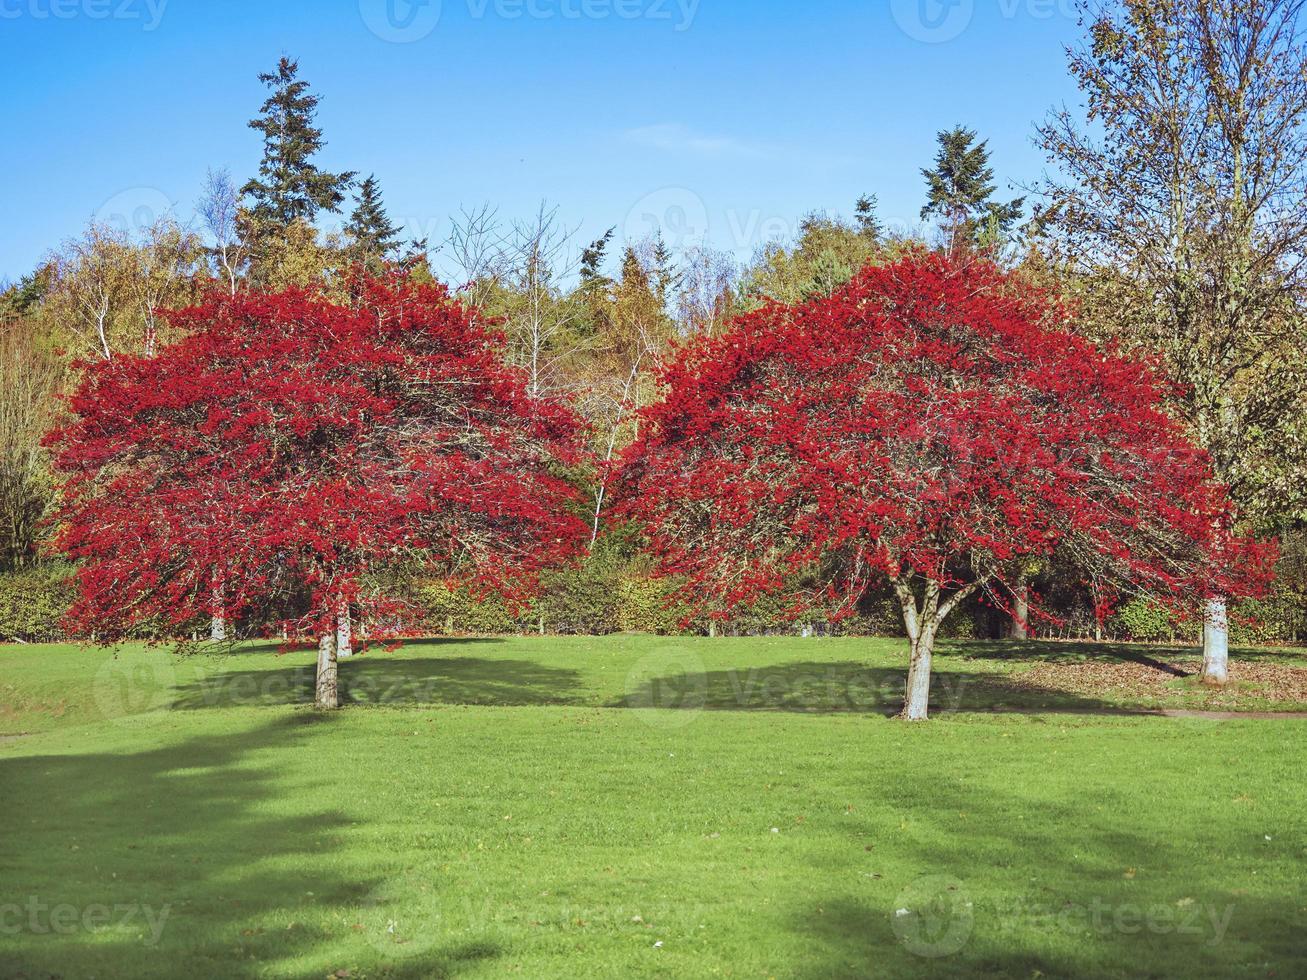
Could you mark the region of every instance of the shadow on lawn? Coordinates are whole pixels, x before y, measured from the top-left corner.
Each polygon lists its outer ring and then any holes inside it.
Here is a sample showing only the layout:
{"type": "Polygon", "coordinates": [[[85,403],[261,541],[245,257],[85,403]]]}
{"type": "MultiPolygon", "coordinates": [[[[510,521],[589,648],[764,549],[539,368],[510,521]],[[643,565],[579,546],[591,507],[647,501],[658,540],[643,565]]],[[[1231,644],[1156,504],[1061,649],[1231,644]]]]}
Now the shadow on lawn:
{"type": "MultiPolygon", "coordinates": [[[[1105,643],[1027,640],[941,640],[940,652],[977,660],[1071,664],[1093,661],[1132,662],[1154,667],[1177,676],[1186,676],[1189,671],[1177,669],[1164,661],[1180,659],[1199,662],[1203,653],[1198,645],[1160,645],[1136,643],[1105,643]]],[[[1232,660],[1267,661],[1298,660],[1303,658],[1303,650],[1296,648],[1273,649],[1234,647],[1230,652],[1232,660]]]]}
{"type": "MultiPolygon", "coordinates": [[[[611,707],[680,710],[762,710],[816,713],[853,713],[895,715],[903,708],[907,671],[898,668],[874,667],[846,660],[812,661],[709,671],[671,669],[658,676],[643,678],[611,707]]],[[[931,713],[1051,708],[1072,709],[1097,713],[1134,714],[1114,704],[1062,691],[1031,686],[1016,687],[1006,683],[1002,674],[942,670],[933,674],[930,701],[931,713]]]]}
{"type": "MultiPolygon", "coordinates": [[[[356,956],[375,962],[386,942],[384,894],[374,866],[353,875],[332,856],[354,825],[349,816],[331,807],[334,768],[329,757],[344,743],[329,730],[339,719],[324,714],[296,713],[249,730],[190,738],[146,751],[21,757],[0,760],[0,779],[9,802],[0,854],[6,929],[0,930],[0,976],[227,976],[309,969],[303,964],[277,966],[346,943],[346,951],[329,969],[356,969],[356,956]],[[290,746],[324,760],[320,784],[314,792],[287,793],[274,766],[259,764],[259,751],[290,746]]],[[[491,946],[432,942],[417,954],[399,958],[386,975],[394,977],[444,976],[457,971],[459,963],[498,955],[491,946]]]]}
{"type": "MultiPolygon", "coordinates": [[[[286,641],[275,639],[261,639],[259,640],[240,641],[238,645],[232,647],[232,652],[238,654],[271,653],[282,654],[288,649],[299,651],[316,651],[316,644],[307,640],[292,642],[288,645],[286,641]]],[[[453,645],[470,645],[501,644],[505,641],[501,637],[491,636],[441,636],[437,637],[425,637],[401,642],[400,647],[405,650],[410,650],[428,647],[434,648],[453,645]]],[[[371,646],[373,650],[386,648],[385,644],[371,646]]],[[[359,647],[367,649],[363,641],[359,641],[359,647]]],[[[218,657],[227,655],[219,652],[218,657]]]]}
{"type": "MultiPolygon", "coordinates": [[[[360,656],[342,662],[339,674],[342,706],[411,706],[449,704],[514,706],[603,704],[607,707],[664,710],[720,710],[897,715],[903,705],[906,671],[898,667],[876,667],[850,660],[810,661],[704,670],[698,658],[638,661],[628,676],[623,696],[603,702],[584,686],[580,672],[527,660],[438,655],[416,656],[360,656]]],[[[1130,715],[1136,712],[1116,704],[1050,688],[1011,684],[1003,673],[941,669],[933,677],[930,708],[935,715],[951,712],[1055,709],[1130,715]]],[[[213,670],[175,690],[171,707],[181,709],[312,704],[315,666],[311,663],[277,666],[284,661],[269,661],[270,667],[254,670],[213,670]]]]}
{"type": "MultiPolygon", "coordinates": [[[[1184,774],[1175,773],[1158,785],[1140,782],[1095,793],[1096,805],[1052,801],[1038,790],[1039,759],[1013,761],[1005,785],[1032,787],[1025,793],[930,772],[906,778],[895,790],[901,798],[929,803],[913,815],[914,832],[895,837],[892,847],[915,849],[917,874],[830,896],[817,909],[795,912],[790,928],[806,940],[804,978],[868,976],[925,977],[1230,976],[1248,971],[1251,963],[1266,976],[1307,976],[1301,902],[1272,882],[1250,893],[1249,880],[1231,881],[1225,866],[1266,870],[1270,862],[1260,834],[1250,833],[1219,799],[1180,824],[1129,824],[1130,814],[1155,810],[1156,804],[1139,798],[1168,792],[1184,774]],[[1222,855],[1217,865],[1194,861],[1199,854],[1222,855]],[[965,829],[949,824],[948,814],[966,815],[965,829]]],[[[865,823],[854,835],[872,840],[885,826],[865,823]]],[[[1106,753],[1136,754],[1135,744],[1120,741],[1106,753]]]]}
{"type": "MultiPolygon", "coordinates": [[[[467,656],[395,657],[364,655],[342,661],[338,675],[342,705],[386,705],[409,706],[429,704],[536,705],[577,703],[578,671],[545,666],[529,660],[488,659],[467,656]]],[[[182,709],[311,704],[314,696],[315,664],[303,663],[291,666],[275,666],[264,669],[227,671],[216,669],[177,689],[171,707],[182,709]]]]}

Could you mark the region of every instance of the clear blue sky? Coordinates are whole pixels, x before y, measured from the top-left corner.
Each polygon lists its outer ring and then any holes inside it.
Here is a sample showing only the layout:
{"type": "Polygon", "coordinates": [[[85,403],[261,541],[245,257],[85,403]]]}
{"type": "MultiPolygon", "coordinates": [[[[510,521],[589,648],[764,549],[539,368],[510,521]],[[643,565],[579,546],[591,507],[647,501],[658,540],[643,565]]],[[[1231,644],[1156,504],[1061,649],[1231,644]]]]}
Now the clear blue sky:
{"type": "Polygon", "coordinates": [[[432,0],[415,5],[403,0],[0,0],[2,101],[0,278],[15,279],[96,214],[112,220],[170,205],[188,221],[208,167],[228,167],[239,181],[255,172],[260,148],[258,134],[245,126],[265,95],[255,75],[290,53],[323,100],[319,119],[328,141],[321,166],[377,173],[391,216],[437,243],[460,205],[497,204],[505,217],[524,216],[546,198],[587,238],[612,225],[634,238],[658,223],[674,245],[700,236],[743,257],[815,208],[848,214],[859,193],[876,192],[887,220],[914,223],[923,197],[919,168],[932,159],[936,131],[960,122],[988,137],[1001,185],[1035,176],[1044,164],[1030,142],[1032,124],[1052,104],[1076,99],[1065,72],[1064,46],[1078,36],[1069,0],[432,0]]]}

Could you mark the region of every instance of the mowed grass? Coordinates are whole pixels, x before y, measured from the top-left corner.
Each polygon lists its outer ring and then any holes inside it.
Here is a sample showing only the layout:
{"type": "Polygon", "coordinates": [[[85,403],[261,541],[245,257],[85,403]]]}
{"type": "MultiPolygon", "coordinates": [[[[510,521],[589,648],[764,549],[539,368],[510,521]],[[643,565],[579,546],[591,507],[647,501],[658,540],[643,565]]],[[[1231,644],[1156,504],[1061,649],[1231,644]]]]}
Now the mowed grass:
{"type": "MultiPolygon", "coordinates": [[[[64,646],[0,647],[0,977],[730,976],[1287,977],[1307,974],[1305,721],[1136,717],[1122,700],[1012,687],[1011,676],[1045,659],[1148,656],[1137,649],[1033,644],[957,644],[940,657],[935,721],[913,726],[889,718],[901,693],[904,652],[894,640],[606,638],[429,641],[355,658],[341,666],[347,709],[324,715],[309,708],[312,654],[258,646],[186,658],[133,646],[118,653],[64,646]]],[[[1180,685],[1177,704],[1202,695],[1180,685]]]]}

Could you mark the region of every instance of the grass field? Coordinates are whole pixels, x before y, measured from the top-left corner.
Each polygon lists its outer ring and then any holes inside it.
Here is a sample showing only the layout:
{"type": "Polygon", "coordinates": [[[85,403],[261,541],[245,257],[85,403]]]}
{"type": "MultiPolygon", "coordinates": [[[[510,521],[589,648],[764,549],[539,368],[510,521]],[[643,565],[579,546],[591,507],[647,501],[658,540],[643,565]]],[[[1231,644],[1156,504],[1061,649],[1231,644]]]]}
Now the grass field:
{"type": "MultiPolygon", "coordinates": [[[[1252,684],[1215,696],[1169,674],[1143,696],[1129,686],[1092,695],[1029,682],[1061,663],[1089,673],[1125,664],[1147,671],[1178,651],[1037,644],[952,644],[938,659],[933,722],[912,726],[889,718],[901,693],[904,652],[893,640],[612,638],[435,640],[354,658],[341,667],[345,710],[325,715],[310,710],[312,654],[259,646],[183,659],[147,648],[0,647],[0,977],[738,976],[1287,977],[1307,975],[1307,812],[1303,789],[1305,720],[1138,716],[1142,707],[1290,710],[1307,707],[1252,684]]],[[[1239,663],[1303,663],[1264,652],[1239,663]]]]}

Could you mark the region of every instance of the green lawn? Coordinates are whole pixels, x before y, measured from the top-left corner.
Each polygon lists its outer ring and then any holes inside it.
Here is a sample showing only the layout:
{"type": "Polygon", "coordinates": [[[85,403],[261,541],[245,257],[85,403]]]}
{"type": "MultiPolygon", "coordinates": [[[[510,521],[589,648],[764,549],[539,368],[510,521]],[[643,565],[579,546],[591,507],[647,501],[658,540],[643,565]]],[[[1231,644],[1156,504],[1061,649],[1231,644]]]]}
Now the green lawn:
{"type": "MultiPolygon", "coordinates": [[[[1125,694],[1090,696],[1019,683],[1022,674],[1047,662],[1130,663],[1163,656],[1155,649],[993,643],[953,645],[939,659],[934,722],[913,726],[894,720],[905,654],[895,640],[607,638],[430,641],[352,659],[341,667],[347,709],[326,716],[309,709],[312,654],[265,647],[179,659],[162,651],[0,646],[0,977],[771,976],[1300,976],[1307,973],[1307,816],[1303,788],[1305,720],[1136,717],[1125,694]]],[[[1145,704],[1205,707],[1210,696],[1179,678],[1145,704]]],[[[1225,697],[1222,707],[1300,707],[1248,687],[1225,697]]]]}

